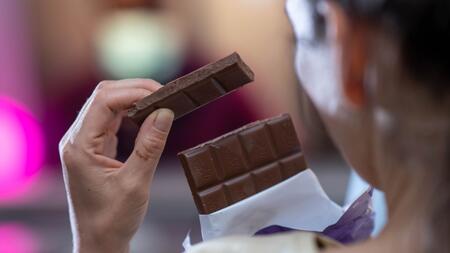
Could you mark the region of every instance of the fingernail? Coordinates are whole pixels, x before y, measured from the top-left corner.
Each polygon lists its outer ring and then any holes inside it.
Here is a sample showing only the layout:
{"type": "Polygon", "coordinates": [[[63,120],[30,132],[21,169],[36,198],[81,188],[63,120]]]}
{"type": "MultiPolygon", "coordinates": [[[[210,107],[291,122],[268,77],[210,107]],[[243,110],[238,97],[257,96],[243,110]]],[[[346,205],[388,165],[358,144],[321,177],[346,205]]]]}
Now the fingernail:
{"type": "Polygon", "coordinates": [[[170,128],[172,124],[174,118],[174,114],[171,110],[167,109],[159,109],[155,120],[154,123],[155,128],[162,131],[167,132],[170,128]]]}

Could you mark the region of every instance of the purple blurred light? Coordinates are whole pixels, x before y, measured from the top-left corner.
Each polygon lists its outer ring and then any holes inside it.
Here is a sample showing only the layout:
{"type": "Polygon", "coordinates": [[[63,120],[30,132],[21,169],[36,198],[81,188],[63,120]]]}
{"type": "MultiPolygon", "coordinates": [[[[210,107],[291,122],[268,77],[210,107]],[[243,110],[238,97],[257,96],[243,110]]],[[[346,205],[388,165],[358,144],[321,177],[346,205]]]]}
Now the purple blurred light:
{"type": "Polygon", "coordinates": [[[37,178],[43,162],[44,152],[44,141],[41,126],[29,111],[21,105],[11,99],[4,97],[0,97],[0,202],[13,199],[22,195],[37,178]]]}
{"type": "Polygon", "coordinates": [[[33,253],[38,252],[39,245],[38,241],[31,231],[24,226],[20,224],[12,223],[8,223],[4,224],[0,224],[0,252],[5,253],[33,253]]]}

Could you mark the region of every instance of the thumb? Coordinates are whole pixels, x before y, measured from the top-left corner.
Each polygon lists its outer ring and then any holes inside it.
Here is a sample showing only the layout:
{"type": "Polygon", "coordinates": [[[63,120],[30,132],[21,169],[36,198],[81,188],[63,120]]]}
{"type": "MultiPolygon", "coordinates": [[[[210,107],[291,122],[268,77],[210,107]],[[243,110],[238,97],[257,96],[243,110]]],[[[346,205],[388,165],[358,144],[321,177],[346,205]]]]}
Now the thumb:
{"type": "Polygon", "coordinates": [[[149,115],[142,125],[136,138],[134,150],[124,165],[124,172],[140,178],[143,177],[144,180],[148,180],[152,177],[165,145],[168,134],[174,118],[174,114],[171,110],[165,109],[160,109],[149,115]]]}

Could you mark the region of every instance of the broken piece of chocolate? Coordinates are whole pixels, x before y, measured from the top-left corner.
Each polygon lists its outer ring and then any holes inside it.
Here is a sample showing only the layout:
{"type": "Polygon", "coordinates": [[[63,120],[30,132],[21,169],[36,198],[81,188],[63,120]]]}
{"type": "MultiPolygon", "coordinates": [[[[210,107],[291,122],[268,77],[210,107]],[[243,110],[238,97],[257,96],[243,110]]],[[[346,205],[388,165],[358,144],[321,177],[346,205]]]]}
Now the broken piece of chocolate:
{"type": "Polygon", "coordinates": [[[288,113],[276,117],[251,123],[215,139],[179,153],[178,155],[183,167],[199,213],[208,214],[224,208],[264,190],[302,171],[307,168],[293,124],[288,113]]]}
{"type": "Polygon", "coordinates": [[[216,62],[207,65],[189,74],[174,80],[150,95],[137,102],[134,107],[129,110],[128,115],[135,122],[140,125],[150,113],[160,108],[167,108],[172,110],[175,115],[175,119],[180,117],[208,103],[233,91],[247,83],[254,80],[254,75],[251,69],[245,64],[237,53],[234,53],[216,62]]]}

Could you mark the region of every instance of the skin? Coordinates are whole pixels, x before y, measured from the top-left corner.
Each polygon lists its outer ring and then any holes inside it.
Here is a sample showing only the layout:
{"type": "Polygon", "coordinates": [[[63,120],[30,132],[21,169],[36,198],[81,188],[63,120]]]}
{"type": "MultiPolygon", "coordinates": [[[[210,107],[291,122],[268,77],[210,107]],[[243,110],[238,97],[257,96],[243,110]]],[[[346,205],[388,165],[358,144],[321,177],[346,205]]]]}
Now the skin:
{"type": "Polygon", "coordinates": [[[444,242],[433,239],[436,226],[432,219],[436,207],[448,200],[448,183],[441,178],[441,173],[447,169],[449,132],[450,126],[450,98],[448,94],[439,100],[435,99],[424,83],[420,83],[411,77],[411,73],[404,69],[398,42],[393,35],[366,21],[349,17],[340,6],[331,2],[326,2],[324,11],[326,32],[323,41],[313,46],[299,42],[297,46],[296,67],[304,89],[316,107],[332,139],[346,159],[365,180],[384,191],[388,202],[389,222],[379,237],[366,242],[339,249],[331,249],[326,252],[428,252],[436,250],[435,246],[443,252],[444,242]]]}
{"type": "MultiPolygon", "coordinates": [[[[325,37],[318,46],[299,42],[297,46],[296,67],[303,88],[317,111],[332,139],[344,157],[363,178],[386,193],[389,212],[389,222],[379,237],[348,247],[324,250],[328,252],[431,252],[436,244],[444,252],[448,251],[446,242],[436,241],[434,232],[437,226],[433,219],[437,206],[449,200],[448,185],[441,173],[447,169],[450,104],[450,96],[436,100],[426,86],[412,78],[410,73],[404,69],[398,42],[394,36],[374,25],[348,16],[338,5],[326,1],[324,14],[325,20],[325,37]]],[[[173,113],[164,109],[151,114],[141,127],[133,153],[124,164],[114,160],[116,141],[115,134],[120,124],[122,111],[139,99],[159,88],[159,84],[149,80],[125,80],[102,83],[98,86],[73,125],[61,142],[60,146],[74,238],[74,252],[128,252],[129,243],[141,223],[149,202],[148,191],[173,118],[173,113]]]]}
{"type": "Polygon", "coordinates": [[[159,89],[161,85],[151,80],[132,79],[134,80],[108,81],[99,84],[81,111],[77,119],[60,142],[60,151],[63,168],[63,173],[69,202],[71,223],[74,241],[74,252],[129,252],[129,242],[142,222],[147,210],[149,201],[149,191],[153,176],[173,120],[173,112],[166,109],[161,109],[149,115],[142,125],[136,139],[134,150],[126,162],[122,163],[114,159],[116,153],[117,143],[116,134],[120,125],[124,111],[129,108],[137,101],[159,89]]]}

